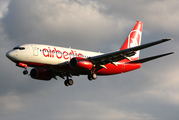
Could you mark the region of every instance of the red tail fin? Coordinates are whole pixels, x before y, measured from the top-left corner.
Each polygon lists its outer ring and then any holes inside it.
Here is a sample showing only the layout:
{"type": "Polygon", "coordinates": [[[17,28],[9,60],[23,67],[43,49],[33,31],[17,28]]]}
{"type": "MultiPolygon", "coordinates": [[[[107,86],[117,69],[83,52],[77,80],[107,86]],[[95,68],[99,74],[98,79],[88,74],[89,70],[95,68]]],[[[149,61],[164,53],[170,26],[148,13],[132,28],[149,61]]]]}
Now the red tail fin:
{"type": "MultiPolygon", "coordinates": [[[[137,46],[139,46],[141,42],[142,32],[143,22],[139,21],[137,21],[134,27],[128,36],[126,40],[122,46],[120,50],[122,50],[130,48],[137,46]]],[[[139,51],[136,51],[136,54],[133,56],[129,58],[132,60],[138,60],[139,58],[139,51]]]]}

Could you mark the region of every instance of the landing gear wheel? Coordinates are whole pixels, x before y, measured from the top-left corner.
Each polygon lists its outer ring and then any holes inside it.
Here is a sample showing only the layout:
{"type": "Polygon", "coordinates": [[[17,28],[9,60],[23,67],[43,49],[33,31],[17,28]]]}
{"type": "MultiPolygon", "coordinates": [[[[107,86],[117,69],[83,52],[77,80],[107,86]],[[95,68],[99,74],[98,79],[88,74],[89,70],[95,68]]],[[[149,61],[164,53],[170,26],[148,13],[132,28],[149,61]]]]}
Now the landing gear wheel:
{"type": "Polygon", "coordinates": [[[74,83],[72,79],[69,79],[68,81],[69,85],[73,85],[73,83],[74,83]]]}
{"type": "Polygon", "coordinates": [[[94,73],[90,76],[92,76],[92,79],[96,79],[97,77],[96,73],[94,73]]]}
{"type": "Polygon", "coordinates": [[[70,80],[65,80],[64,82],[65,86],[70,86],[74,84],[72,83],[74,83],[72,79],[68,79],[70,80]]]}
{"type": "Polygon", "coordinates": [[[94,74],[90,74],[89,73],[88,78],[90,81],[97,78],[97,77],[96,73],[92,73],[94,74]]]}
{"type": "Polygon", "coordinates": [[[89,81],[93,80],[92,77],[92,75],[90,73],[88,76],[88,80],[91,80],[89,81]]]}
{"type": "Polygon", "coordinates": [[[25,69],[23,72],[24,75],[27,75],[28,73],[27,69],[26,71],[25,69]]]}
{"type": "Polygon", "coordinates": [[[65,86],[69,86],[68,80],[65,80],[64,82],[65,86]]]}

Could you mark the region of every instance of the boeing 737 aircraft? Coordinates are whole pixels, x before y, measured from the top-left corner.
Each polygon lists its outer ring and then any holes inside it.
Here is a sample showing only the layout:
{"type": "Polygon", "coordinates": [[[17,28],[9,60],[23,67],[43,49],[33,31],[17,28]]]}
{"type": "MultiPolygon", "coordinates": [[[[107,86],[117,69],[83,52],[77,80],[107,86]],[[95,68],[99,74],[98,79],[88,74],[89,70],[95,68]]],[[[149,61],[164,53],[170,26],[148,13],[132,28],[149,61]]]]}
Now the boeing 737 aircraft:
{"type": "Polygon", "coordinates": [[[142,63],[155,59],[168,55],[173,54],[173,52],[168,53],[150,57],[142,59],[139,59],[139,50],[171,40],[172,39],[164,39],[153,42],[146,44],[140,45],[141,41],[143,22],[137,21],[134,27],[128,36],[124,43],[120,49],[112,52],[107,53],[103,53],[93,52],[76,49],[60,47],[47,45],[37,44],[26,44],[17,46],[13,48],[13,49],[6,53],[6,56],[16,64],[16,66],[21,67],[25,69],[23,72],[24,75],[28,74],[27,67],[34,67],[30,72],[31,78],[41,80],[48,81],[52,79],[52,78],[57,79],[56,76],[58,76],[64,79],[67,78],[64,82],[65,86],[73,85],[73,80],[69,78],[73,76],[87,75],[89,80],[93,80],[97,78],[97,75],[110,75],[128,72],[136,69],[140,68],[142,63]]]}

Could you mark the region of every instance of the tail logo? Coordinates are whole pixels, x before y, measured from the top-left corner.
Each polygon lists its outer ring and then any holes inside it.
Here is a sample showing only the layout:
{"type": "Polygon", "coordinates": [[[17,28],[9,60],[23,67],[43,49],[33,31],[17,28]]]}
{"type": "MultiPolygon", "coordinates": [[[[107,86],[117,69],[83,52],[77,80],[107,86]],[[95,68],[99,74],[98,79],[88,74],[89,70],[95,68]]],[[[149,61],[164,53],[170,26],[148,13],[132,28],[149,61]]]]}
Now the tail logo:
{"type": "MultiPolygon", "coordinates": [[[[140,45],[141,41],[142,33],[142,29],[143,23],[141,21],[137,21],[137,22],[132,30],[129,34],[126,40],[123,44],[120,50],[122,50],[132,48],[140,45]]],[[[136,52],[136,54],[135,55],[130,57],[132,59],[130,60],[135,60],[139,59],[139,50],[134,52],[136,52]]]]}
{"type": "MultiPolygon", "coordinates": [[[[128,37],[128,48],[130,48],[135,47],[140,45],[141,40],[141,36],[142,32],[138,30],[135,30],[131,31],[131,32],[128,37]]],[[[130,58],[133,60],[137,60],[139,57],[139,50],[138,52],[137,50],[135,55],[130,58]]]]}
{"type": "Polygon", "coordinates": [[[131,47],[139,46],[140,45],[141,33],[141,32],[137,30],[133,30],[133,32],[132,30],[128,37],[128,48],[133,48],[131,47]]]}

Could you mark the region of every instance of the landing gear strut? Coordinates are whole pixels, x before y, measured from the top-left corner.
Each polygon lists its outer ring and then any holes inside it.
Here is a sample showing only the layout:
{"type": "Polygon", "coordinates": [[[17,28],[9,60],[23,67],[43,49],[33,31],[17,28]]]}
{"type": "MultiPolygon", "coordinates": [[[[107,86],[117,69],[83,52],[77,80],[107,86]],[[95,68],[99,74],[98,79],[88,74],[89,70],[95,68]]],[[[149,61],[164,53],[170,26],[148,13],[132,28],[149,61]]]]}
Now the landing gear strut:
{"type": "Polygon", "coordinates": [[[64,82],[65,86],[70,86],[74,84],[72,83],[74,83],[72,79],[71,78],[70,80],[68,75],[67,78],[64,82]]]}

